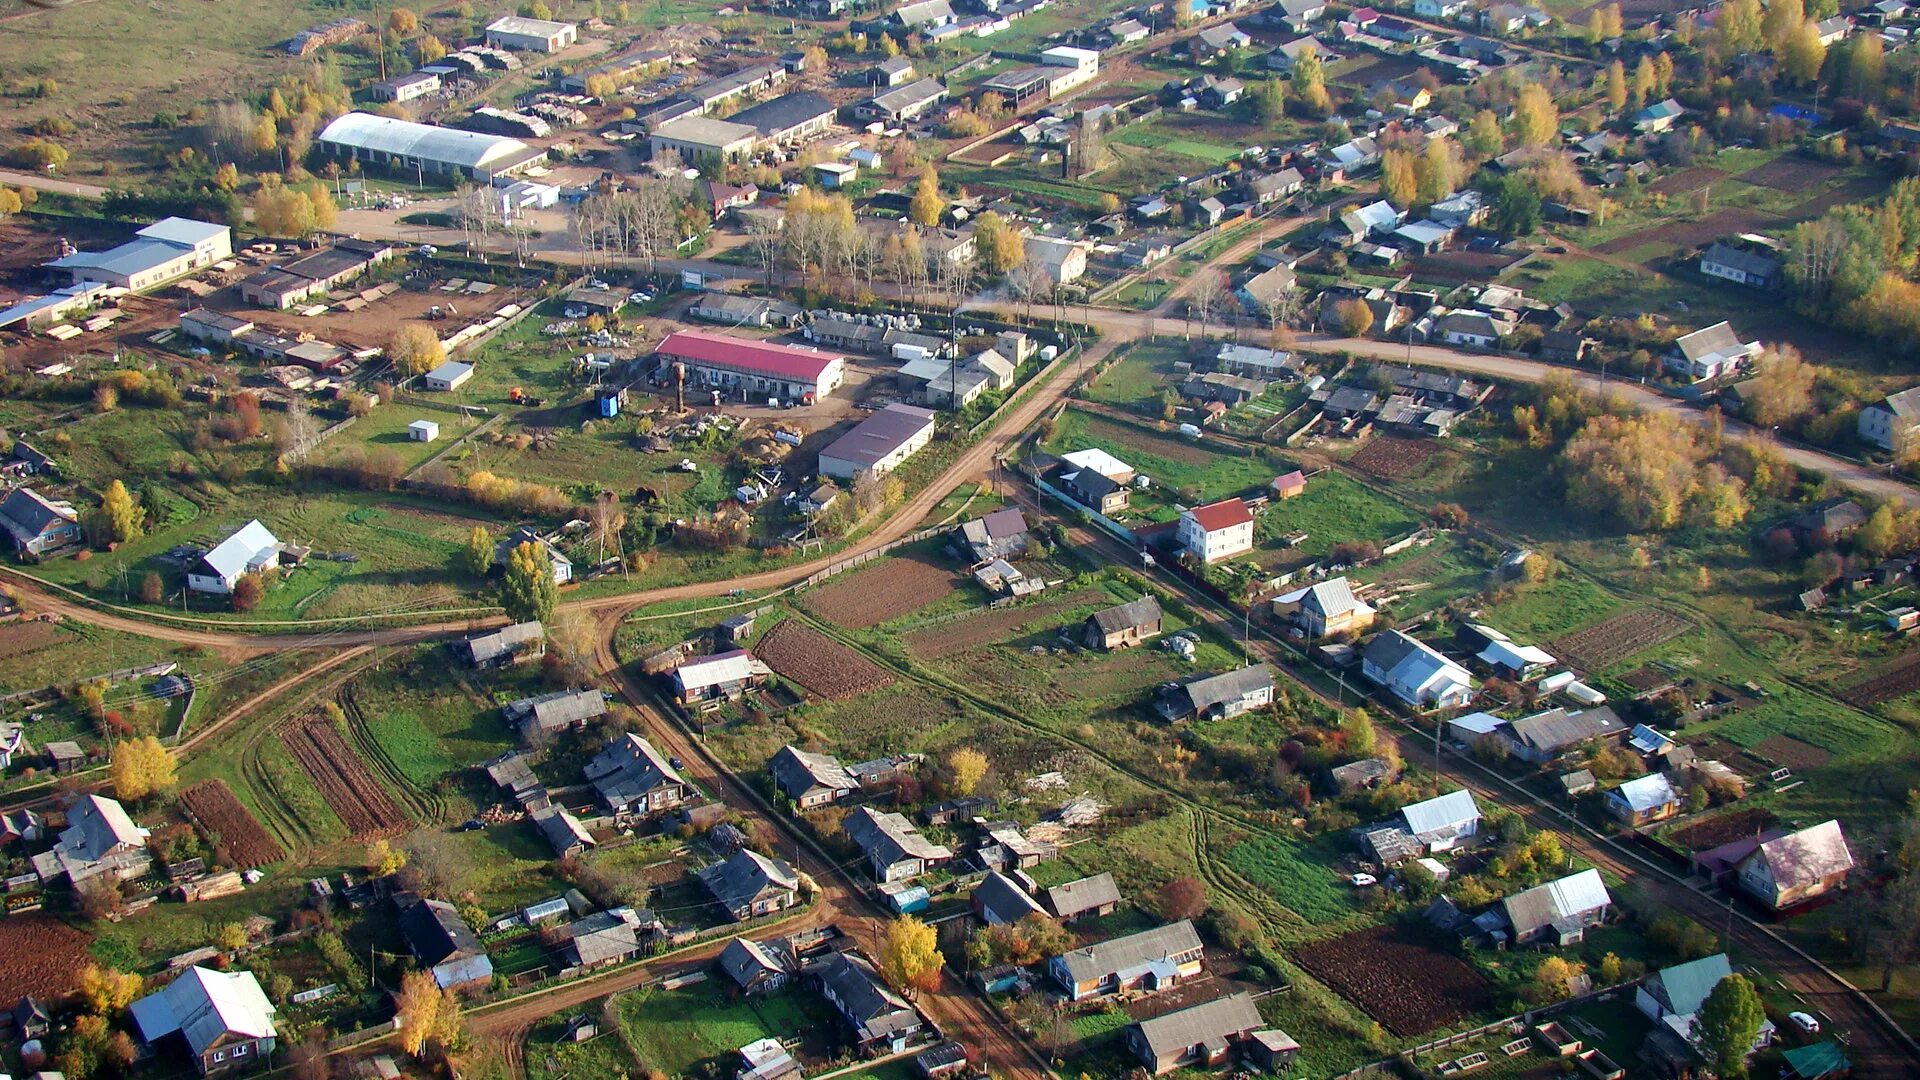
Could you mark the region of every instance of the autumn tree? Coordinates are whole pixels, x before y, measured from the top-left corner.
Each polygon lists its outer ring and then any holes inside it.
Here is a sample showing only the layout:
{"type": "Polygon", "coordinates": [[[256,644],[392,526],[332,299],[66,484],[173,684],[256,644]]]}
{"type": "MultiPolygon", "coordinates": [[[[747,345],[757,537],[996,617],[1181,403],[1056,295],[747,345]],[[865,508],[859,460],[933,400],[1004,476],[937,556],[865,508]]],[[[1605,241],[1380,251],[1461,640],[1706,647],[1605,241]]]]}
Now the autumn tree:
{"type": "Polygon", "coordinates": [[[138,591],[138,597],[143,603],[156,604],[164,598],[164,582],[159,572],[149,571],[142,576],[138,591]]]}
{"type": "Polygon", "coordinates": [[[1521,146],[1534,147],[1549,145],[1557,138],[1560,121],[1559,111],[1550,91],[1538,83],[1530,83],[1522,88],[1514,106],[1511,125],[1515,139],[1521,146]]]}
{"type": "Polygon", "coordinates": [[[1445,198],[1453,192],[1459,184],[1461,169],[1452,143],[1447,140],[1431,139],[1414,163],[1417,193],[1414,201],[1419,204],[1430,205],[1445,198]]]}
{"type": "Polygon", "coordinates": [[[224,952],[234,952],[247,945],[248,937],[244,926],[237,922],[227,922],[220,925],[215,929],[213,940],[215,946],[224,952]]]}
{"type": "Polygon", "coordinates": [[[1815,367],[1804,360],[1792,345],[1775,345],[1763,349],[1754,361],[1754,375],[1742,392],[1750,420],[1760,426],[1792,425],[1805,418],[1814,409],[1813,390],[1817,374],[1815,367]]]}
{"type": "Polygon", "coordinates": [[[140,975],[90,964],[81,971],[75,997],[81,1008],[90,1015],[111,1017],[123,1012],[139,997],[145,983],[140,975]]]}
{"type": "Polygon", "coordinates": [[[983,273],[994,276],[1010,273],[1024,261],[1024,239],[996,211],[986,211],[975,222],[976,257],[983,273]]]}
{"type": "Polygon", "coordinates": [[[1816,82],[1825,63],[1827,49],[1816,23],[1806,20],[1793,29],[1777,51],[1779,63],[1789,79],[1802,85],[1811,85],[1816,82]]]}
{"type": "Polygon", "coordinates": [[[937,933],[932,927],[910,915],[903,915],[889,924],[878,954],[879,970],[888,983],[902,993],[938,990],[941,980],[942,957],[938,947],[937,933]]]}
{"type": "Polygon", "coordinates": [[[909,210],[909,220],[924,227],[933,227],[939,224],[946,205],[939,189],[938,173],[931,163],[924,167],[919,176],[909,210]]]}
{"type": "Polygon", "coordinates": [[[1803,0],[1767,0],[1762,16],[1760,33],[1766,47],[1777,56],[1782,52],[1791,35],[1807,22],[1803,0]]]}
{"type": "Polygon", "coordinates": [[[1532,1005],[1541,1005],[1565,1000],[1573,996],[1576,978],[1585,974],[1584,964],[1557,956],[1549,956],[1536,970],[1533,980],[1523,993],[1523,997],[1532,1005]]]}
{"type": "Polygon", "coordinates": [[[1868,517],[1853,537],[1853,544],[1861,553],[1877,559],[1886,557],[1893,552],[1898,544],[1900,535],[1897,517],[1891,504],[1880,504],[1868,517]]]}
{"type": "Polygon", "coordinates": [[[363,861],[363,866],[369,875],[375,878],[387,877],[400,872],[408,863],[406,850],[395,848],[387,839],[383,838],[374,841],[368,845],[363,861]]]}
{"type": "Polygon", "coordinates": [[[1170,920],[1194,919],[1205,913],[1209,907],[1205,884],[1193,876],[1181,876],[1173,879],[1163,886],[1158,898],[1158,905],[1161,915],[1170,920]]]}
{"type": "Polygon", "coordinates": [[[1640,529],[1666,530],[1693,521],[1723,529],[1743,521],[1750,509],[1744,483],[1711,458],[1711,448],[1700,430],[1664,414],[1643,414],[1627,417],[1605,414],[1590,418],[1566,444],[1557,463],[1568,504],[1586,511],[1613,515],[1640,529]]]}
{"type": "Polygon", "coordinates": [[[1605,97],[1610,111],[1617,113],[1625,107],[1629,99],[1626,71],[1623,62],[1616,57],[1608,66],[1605,73],[1605,97]]]}
{"type": "Polygon", "coordinates": [[[1709,994],[1698,1015],[1696,1028],[1701,1049],[1709,1067],[1718,1076],[1729,1078],[1745,1077],[1748,1072],[1747,1061],[1765,1018],[1764,1006],[1752,984],[1744,975],[1732,974],[1721,979],[1709,994]]]}
{"type": "Polygon", "coordinates": [[[246,573],[235,580],[229,598],[230,605],[234,611],[244,613],[253,610],[264,596],[265,590],[265,582],[259,573],[246,573]]]}
{"type": "Polygon", "coordinates": [[[1412,205],[1418,193],[1418,183],[1415,175],[1413,158],[1410,152],[1398,149],[1388,149],[1383,153],[1381,163],[1381,192],[1384,198],[1395,206],[1404,209],[1412,205]]]}
{"type": "Polygon", "coordinates": [[[402,325],[390,338],[386,348],[387,356],[397,369],[408,375],[419,375],[432,370],[446,360],[445,350],[436,333],[427,325],[415,322],[402,325]]]}
{"type": "Polygon", "coordinates": [[[177,782],[177,764],[171,753],[156,737],[150,735],[136,739],[123,740],[114,746],[109,776],[118,797],[123,800],[135,801],[171,790],[177,782]]]}
{"type": "Polygon", "coordinates": [[[95,537],[115,544],[137,538],[144,530],[144,514],[122,481],[116,478],[108,483],[94,526],[101,536],[95,537]]]}
{"type": "Polygon", "coordinates": [[[972,795],[977,789],[988,771],[989,761],[985,754],[971,747],[962,747],[954,750],[946,757],[950,780],[949,785],[954,794],[962,797],[972,795]]]}
{"type": "Polygon", "coordinates": [[[1286,97],[1286,85],[1278,78],[1270,78],[1260,82],[1254,90],[1253,99],[1255,114],[1263,125],[1277,125],[1285,119],[1286,97]]]}
{"type": "Polygon", "coordinates": [[[12,188],[0,187],[0,222],[23,210],[23,202],[18,191],[12,188]]]}
{"type": "Polygon", "coordinates": [[[530,542],[523,542],[514,548],[510,554],[501,583],[500,601],[509,619],[514,622],[535,621],[550,622],[557,602],[557,587],[554,579],[551,558],[543,547],[530,542]]]}
{"type": "Polygon", "coordinates": [[[1356,708],[1343,713],[1340,726],[1347,751],[1357,757],[1369,757],[1374,753],[1378,740],[1377,731],[1373,722],[1364,709],[1356,708]]]}
{"type": "Polygon", "coordinates": [[[475,577],[485,577],[491,569],[494,550],[494,542],[484,526],[476,525],[470,534],[462,553],[461,561],[463,570],[475,577]]]}
{"type": "Polygon", "coordinates": [[[433,1049],[449,1047],[457,1041],[460,1028],[460,1009],[458,998],[450,991],[440,989],[430,971],[409,971],[403,976],[400,990],[396,996],[396,1020],[403,1051],[417,1059],[425,1059],[433,1049]]]}
{"type": "Polygon", "coordinates": [[[417,31],[419,26],[419,21],[416,13],[406,8],[395,8],[390,13],[388,19],[388,29],[394,33],[401,35],[410,35],[417,31]]]}
{"type": "Polygon", "coordinates": [[[1332,112],[1332,102],[1325,84],[1324,64],[1316,49],[1311,46],[1304,47],[1295,60],[1291,79],[1293,99],[1299,103],[1301,109],[1311,117],[1324,118],[1332,112]]]}
{"type": "Polygon", "coordinates": [[[1353,338],[1364,337],[1375,323],[1372,308],[1363,300],[1356,298],[1348,298],[1336,302],[1332,311],[1333,325],[1343,336],[1353,338]]]}
{"type": "Polygon", "coordinates": [[[1759,50],[1764,44],[1762,29],[1763,14],[1759,0],[1727,0],[1720,10],[1716,23],[1721,49],[1727,56],[1737,56],[1759,50]]]}
{"type": "Polygon", "coordinates": [[[1482,109],[1474,115],[1461,139],[1462,145],[1474,158],[1486,158],[1498,155],[1503,150],[1504,140],[1498,115],[1489,109],[1482,109]]]}

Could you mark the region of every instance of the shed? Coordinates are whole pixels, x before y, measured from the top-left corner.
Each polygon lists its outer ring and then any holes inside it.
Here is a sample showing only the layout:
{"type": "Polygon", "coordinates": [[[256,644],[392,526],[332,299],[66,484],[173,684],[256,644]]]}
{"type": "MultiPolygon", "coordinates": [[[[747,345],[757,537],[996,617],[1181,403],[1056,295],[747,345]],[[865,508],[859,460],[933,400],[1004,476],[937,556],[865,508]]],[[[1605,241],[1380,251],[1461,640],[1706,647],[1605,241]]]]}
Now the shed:
{"type": "Polygon", "coordinates": [[[439,427],[438,422],[422,419],[413,421],[408,426],[409,437],[414,441],[427,442],[435,441],[439,434],[439,427]]]}

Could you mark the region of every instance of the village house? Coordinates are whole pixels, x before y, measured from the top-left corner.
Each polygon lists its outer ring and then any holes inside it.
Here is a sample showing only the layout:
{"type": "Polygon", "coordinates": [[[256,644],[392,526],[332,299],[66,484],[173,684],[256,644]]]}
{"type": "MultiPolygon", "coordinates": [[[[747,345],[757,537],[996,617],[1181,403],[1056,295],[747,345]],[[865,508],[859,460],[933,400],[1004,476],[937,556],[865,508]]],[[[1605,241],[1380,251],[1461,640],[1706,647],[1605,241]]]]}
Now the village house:
{"type": "Polygon", "coordinates": [[[779,942],[761,943],[742,937],[736,937],[730,941],[720,954],[719,965],[742,993],[749,996],[776,992],[788,985],[796,964],[779,942]]]}
{"type": "Polygon", "coordinates": [[[512,530],[495,543],[490,569],[501,573],[508,566],[513,552],[524,545],[531,545],[543,552],[549,564],[555,586],[568,584],[572,580],[573,570],[571,561],[558,547],[555,543],[533,528],[522,526],[512,530]]]}
{"type": "Polygon", "coordinates": [[[1336,793],[1345,794],[1363,790],[1374,790],[1384,783],[1391,782],[1398,774],[1398,769],[1384,758],[1369,757],[1328,769],[1328,781],[1336,793]]]}
{"type": "Polygon", "coordinates": [[[1012,925],[1029,916],[1047,914],[1040,904],[1017,883],[999,871],[990,871],[970,895],[970,903],[974,912],[986,926],[1012,925]]]}
{"type": "Polygon", "coordinates": [[[53,1021],[51,1013],[43,1002],[30,995],[25,995],[2,1015],[11,1021],[14,1037],[20,1041],[43,1039],[53,1031],[53,1021]]]}
{"type": "Polygon", "coordinates": [[[226,1075],[268,1065],[276,1044],[275,1008],[261,988],[252,971],[223,972],[195,965],[187,969],[161,990],[134,1001],[128,1011],[144,1043],[154,1047],[177,1036],[194,1058],[197,1072],[202,1076],[226,1075]]]}
{"type": "Polygon", "coordinates": [[[1027,523],[1020,509],[1008,507],[965,522],[955,530],[953,539],[976,564],[998,558],[1012,558],[1024,552],[1030,535],[1027,523]]]}
{"type": "Polygon", "coordinates": [[[1606,794],[1606,805],[1610,814],[1625,824],[1636,827],[1666,819],[1678,813],[1681,805],[1680,799],[1666,775],[1659,773],[1652,773],[1623,783],[1606,794]]]}
{"type": "Polygon", "coordinates": [[[568,966],[587,970],[624,962],[640,955],[661,931],[661,920],[649,910],[619,907],[587,915],[561,928],[559,932],[565,939],[563,951],[568,966]]]}
{"type": "Polygon", "coordinates": [[[1071,469],[1063,465],[1059,480],[1067,494],[1076,501],[1104,516],[1110,516],[1127,508],[1130,503],[1130,488],[1101,472],[1087,468],[1071,469]]]}
{"type": "Polygon", "coordinates": [[[1240,993],[1191,1006],[1129,1025],[1123,1037],[1127,1049],[1155,1076],[1190,1067],[1209,1070],[1225,1064],[1234,1047],[1251,1038],[1265,1024],[1249,993],[1240,993]]]}
{"type": "Polygon", "coordinates": [[[811,753],[788,744],[775,753],[768,763],[769,771],[777,788],[801,812],[844,800],[858,790],[859,784],[838,759],[830,755],[811,753]]]}
{"type": "Polygon", "coordinates": [[[1275,615],[1282,615],[1288,607],[1292,607],[1294,621],[1309,640],[1314,640],[1361,633],[1372,626],[1376,615],[1375,609],[1356,597],[1348,578],[1336,576],[1274,599],[1275,615]]]}
{"type": "Polygon", "coordinates": [[[842,828],[849,839],[866,857],[871,872],[876,881],[883,883],[911,879],[952,859],[952,849],[931,842],[902,814],[876,811],[864,806],[855,809],[843,822],[842,828]]]}
{"type": "Polygon", "coordinates": [[[688,661],[675,669],[670,676],[677,701],[683,706],[722,699],[733,700],[765,681],[772,673],[771,668],[746,650],[737,649],[688,661]]]}
{"type": "Polygon", "coordinates": [[[1588,869],[1501,899],[1493,909],[1499,922],[1516,946],[1543,943],[1564,946],[1582,941],[1586,930],[1605,921],[1613,903],[1597,869],[1588,869]]]}
{"type": "Polygon", "coordinates": [[[1465,669],[1418,640],[1398,630],[1388,630],[1372,638],[1362,653],[1362,675],[1382,687],[1401,700],[1417,708],[1451,708],[1465,705],[1473,695],[1471,678],[1465,669]]]}
{"type": "Polygon", "coordinates": [[[1041,900],[1048,911],[1062,923],[1070,923],[1083,918],[1096,918],[1112,913],[1121,901],[1121,895],[1110,873],[1104,872],[1094,876],[1075,880],[1044,890],[1041,900]]]}
{"type": "Polygon", "coordinates": [[[807,966],[806,973],[816,984],[848,1028],[855,1051],[862,1055],[903,1052],[925,1026],[918,1013],[906,1002],[885,986],[866,960],[845,953],[835,952],[807,966]]]}
{"type": "Polygon", "coordinates": [[[1297,469],[1277,477],[1269,483],[1268,487],[1272,497],[1283,501],[1301,496],[1305,493],[1307,484],[1305,474],[1297,469]]]}
{"type": "Polygon", "coordinates": [[[1205,564],[1220,562],[1252,550],[1254,541],[1254,517],[1246,504],[1240,498],[1229,498],[1182,511],[1175,534],[1180,548],[1205,564]]]}
{"type": "Polygon", "coordinates": [[[1481,815],[1471,792],[1463,789],[1405,806],[1385,823],[1356,829],[1363,847],[1382,864],[1393,865],[1422,855],[1442,853],[1463,846],[1479,833],[1481,815]]]}
{"type": "Polygon", "coordinates": [[[1048,973],[1065,990],[1070,1001],[1080,1001],[1098,996],[1126,992],[1157,992],[1200,975],[1204,947],[1190,920],[1184,920],[1065,952],[1049,961],[1048,973]]]}
{"type": "MultiPolygon", "coordinates": [[[[1890,451],[1911,446],[1915,431],[1920,429],[1920,386],[1895,393],[1862,408],[1857,421],[1858,436],[1863,442],[1890,451]]],[[[0,516],[6,513],[5,504],[0,504],[0,516]]]]}
{"type": "Polygon", "coordinates": [[[1759,342],[1743,342],[1728,322],[1724,321],[1679,337],[1675,343],[1675,351],[1666,358],[1665,367],[1669,372],[1695,383],[1724,377],[1743,370],[1761,350],[1759,342]]]}
{"type": "Polygon", "coordinates": [[[1686,109],[1671,97],[1658,102],[1650,104],[1633,115],[1631,121],[1635,132],[1642,135],[1663,133],[1671,130],[1677,121],[1686,114],[1686,109]]]}
{"type": "MultiPolygon", "coordinates": [[[[1694,1030],[1697,1015],[1718,983],[1733,974],[1731,964],[1723,952],[1657,971],[1647,976],[1636,989],[1634,1001],[1636,1008],[1657,1025],[1653,1037],[1663,1037],[1679,1051],[1678,1055],[1668,1052],[1670,1056],[1688,1056],[1697,1036],[1694,1030]]],[[[1756,1051],[1771,1044],[1777,1031],[1772,1021],[1763,1019],[1754,1042],[1756,1051]]]]}
{"type": "Polygon", "coordinates": [[[17,486],[0,499],[0,525],[10,538],[17,557],[32,559],[81,541],[84,535],[78,512],[67,502],[50,500],[35,490],[17,486]]]}
{"type": "Polygon", "coordinates": [[[1150,595],[1102,610],[1088,617],[1084,625],[1083,641],[1088,648],[1112,650],[1139,645],[1162,633],[1163,614],[1156,598],[1150,595]]]}
{"type": "Polygon", "coordinates": [[[566,730],[584,727],[588,722],[605,714],[608,709],[606,697],[600,690],[590,688],[573,691],[556,691],[514,701],[502,707],[502,716],[507,723],[518,731],[523,742],[538,742],[566,730]]]}
{"type": "Polygon", "coordinates": [[[282,548],[281,542],[256,519],[251,520],[212,549],[188,568],[186,579],[187,586],[191,591],[213,594],[231,594],[239,578],[250,573],[258,573],[278,567],[282,548]]]}
{"type": "MultiPolygon", "coordinates": [[[[0,723],[0,770],[11,768],[16,757],[24,757],[32,751],[26,739],[24,726],[18,723],[0,723]]],[[[0,844],[12,838],[6,835],[4,823],[0,823],[0,844]]]]}
{"type": "Polygon", "coordinates": [[[454,644],[455,652],[471,667],[482,670],[512,665],[526,659],[538,659],[545,654],[544,628],[538,620],[532,620],[512,624],[465,638],[454,644]]]}
{"type": "Polygon", "coordinates": [[[1708,245],[1700,257],[1698,268],[1703,275],[1759,289],[1770,288],[1779,281],[1782,265],[1778,259],[1719,242],[1708,245]]]}
{"type": "Polygon", "coordinates": [[[1209,720],[1229,718],[1273,703],[1274,683],[1271,669],[1266,664],[1254,664],[1237,670],[1223,673],[1195,675],[1160,687],[1153,709],[1164,720],[1171,723],[1193,720],[1209,720]]]}
{"type": "Polygon", "coordinates": [[[1477,661],[1498,677],[1514,681],[1529,681],[1557,661],[1554,657],[1536,646],[1520,645],[1503,632],[1483,624],[1466,623],[1457,633],[1456,640],[1461,649],[1473,652],[1477,661]]]}
{"type": "Polygon", "coordinates": [[[553,850],[556,858],[565,858],[582,853],[595,845],[595,841],[578,818],[562,807],[550,805],[528,812],[528,818],[553,850]]]}
{"type": "Polygon", "coordinates": [[[654,815],[680,806],[694,793],[675,766],[640,735],[627,733],[612,742],[589,762],[584,770],[585,779],[593,786],[612,814],[654,815]]]}
{"type": "Polygon", "coordinates": [[[55,848],[32,857],[34,871],[44,884],[66,878],[78,890],[97,882],[112,882],[140,876],[153,866],[147,846],[150,830],[136,826],[119,801],[92,793],[81,796],[68,812],[68,826],[59,835],[55,848]]]}
{"type": "Polygon", "coordinates": [[[410,952],[422,967],[430,971],[437,985],[445,991],[481,985],[492,978],[493,967],[483,945],[452,904],[443,901],[413,897],[403,900],[395,897],[400,907],[396,926],[410,952]]]}
{"type": "Polygon", "coordinates": [[[765,856],[743,847],[723,861],[698,871],[696,876],[715,901],[737,922],[789,909],[798,902],[799,876],[786,861],[765,856]]]}
{"type": "Polygon", "coordinates": [[[1838,821],[1830,820],[1760,843],[1755,850],[1738,864],[1736,879],[1741,889],[1778,913],[1842,887],[1855,864],[1838,821]]]}
{"type": "Polygon", "coordinates": [[[1565,708],[1556,708],[1515,720],[1499,729],[1513,757],[1530,764],[1544,765],[1594,740],[1617,737],[1627,730],[1627,726],[1610,707],[1603,706],[1582,711],[1570,711],[1565,708]]]}

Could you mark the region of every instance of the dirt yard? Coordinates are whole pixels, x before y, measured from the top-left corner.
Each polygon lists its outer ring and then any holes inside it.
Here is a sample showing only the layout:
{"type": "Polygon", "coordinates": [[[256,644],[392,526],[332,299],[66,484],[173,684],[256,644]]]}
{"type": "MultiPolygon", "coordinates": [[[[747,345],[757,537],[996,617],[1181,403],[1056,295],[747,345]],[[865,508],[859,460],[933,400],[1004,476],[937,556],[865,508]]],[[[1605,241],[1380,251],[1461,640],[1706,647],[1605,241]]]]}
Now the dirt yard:
{"type": "Polygon", "coordinates": [[[237,289],[224,290],[213,298],[209,306],[255,321],[258,325],[288,334],[307,333],[318,339],[353,348],[384,347],[403,324],[424,320],[432,306],[453,304],[459,314],[449,321],[433,324],[444,335],[510,303],[524,303],[531,297],[530,291],[503,285],[486,294],[448,293],[436,289],[426,290],[405,289],[351,313],[335,309],[318,316],[306,317],[294,311],[271,311],[248,306],[240,300],[237,289]]]}
{"type": "Polygon", "coordinates": [[[1649,186],[1648,190],[1655,193],[1670,196],[1685,194],[1708,186],[1727,177],[1728,173],[1706,166],[1694,166],[1661,178],[1649,186]]]}
{"type": "Polygon", "coordinates": [[[1436,950],[1401,927],[1381,926],[1305,946],[1295,952],[1301,965],[1376,1019],[1395,1035],[1410,1038],[1490,1009],[1493,995],[1485,980],[1458,957],[1436,950]]]}

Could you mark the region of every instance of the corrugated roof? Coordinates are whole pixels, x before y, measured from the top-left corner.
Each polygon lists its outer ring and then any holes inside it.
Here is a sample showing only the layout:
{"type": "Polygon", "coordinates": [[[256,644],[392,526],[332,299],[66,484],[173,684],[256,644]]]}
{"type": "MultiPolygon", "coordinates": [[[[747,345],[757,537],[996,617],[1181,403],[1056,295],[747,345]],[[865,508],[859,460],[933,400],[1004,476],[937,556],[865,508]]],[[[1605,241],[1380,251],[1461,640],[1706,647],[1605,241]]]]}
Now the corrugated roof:
{"type": "Polygon", "coordinates": [[[276,1009],[262,991],[254,975],[249,971],[224,972],[193,966],[160,991],[135,1002],[130,1009],[145,1041],[151,1042],[175,1032],[183,1034],[196,1056],[203,1054],[223,1036],[230,1034],[249,1039],[270,1038],[277,1034],[273,1019],[276,1009]]]}
{"type": "Polygon", "coordinates": [[[1721,953],[1664,969],[1657,973],[1669,1006],[1675,1015],[1690,1016],[1697,1013],[1715,986],[1723,979],[1733,973],[1727,956],[1721,953]]]}
{"type": "Polygon", "coordinates": [[[1223,1044],[1231,1038],[1260,1028],[1264,1022],[1250,995],[1241,993],[1192,1006],[1139,1022],[1138,1027],[1150,1050],[1157,1056],[1176,1054],[1202,1044],[1212,1045],[1223,1044]]]}
{"type": "Polygon", "coordinates": [[[871,467],[929,429],[934,423],[934,413],[930,410],[895,402],[872,414],[821,451],[820,457],[850,462],[857,469],[871,467]]]}
{"type": "Polygon", "coordinates": [[[843,357],[836,354],[696,331],[677,331],[662,341],[656,350],[658,354],[695,363],[703,362],[724,364],[756,371],[783,378],[816,380],[843,357]]]}
{"type": "Polygon", "coordinates": [[[1615,790],[1615,794],[1635,812],[1644,812],[1676,802],[1678,797],[1664,774],[1654,773],[1621,784],[1615,790]]]}
{"type": "Polygon", "coordinates": [[[780,787],[790,798],[798,798],[813,789],[854,790],[860,786],[840,760],[830,755],[807,752],[789,744],[782,747],[769,761],[769,768],[780,787]]]}
{"type": "Polygon", "coordinates": [[[1077,982],[1096,980],[1122,970],[1200,950],[1202,943],[1190,920],[1176,922],[1069,951],[1059,958],[1072,979],[1077,982]]]}
{"type": "Polygon", "coordinates": [[[1111,873],[1104,873],[1080,879],[1046,890],[1047,900],[1055,915],[1063,919],[1110,904],[1117,904],[1122,898],[1111,873]]]}
{"type": "Polygon", "coordinates": [[[1400,813],[1409,830],[1417,836],[1440,831],[1479,819],[1481,814],[1470,790],[1462,789],[1403,807],[1400,813]]]}
{"type": "Polygon", "coordinates": [[[383,154],[396,155],[470,169],[481,169],[513,162],[533,152],[533,148],[517,139],[440,127],[361,112],[350,112],[334,120],[317,136],[320,142],[349,146],[383,154]]]}
{"type": "Polygon", "coordinates": [[[1851,870],[1854,862],[1837,820],[1829,820],[1763,843],[1754,855],[1767,863],[1776,884],[1784,888],[1815,884],[1830,875],[1851,870]]]}
{"type": "Polygon", "coordinates": [[[772,673],[770,667],[745,650],[734,650],[697,659],[682,665],[674,671],[674,682],[685,692],[749,679],[756,676],[766,676],[772,673]]]}

